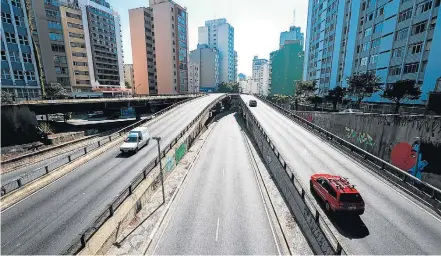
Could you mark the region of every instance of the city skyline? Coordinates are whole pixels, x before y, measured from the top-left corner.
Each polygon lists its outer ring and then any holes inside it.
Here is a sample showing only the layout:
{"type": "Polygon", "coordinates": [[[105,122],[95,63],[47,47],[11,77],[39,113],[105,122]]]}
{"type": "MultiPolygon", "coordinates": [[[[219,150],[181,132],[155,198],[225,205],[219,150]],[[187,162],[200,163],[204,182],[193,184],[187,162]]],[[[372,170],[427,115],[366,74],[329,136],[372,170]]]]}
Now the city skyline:
{"type": "MultiPolygon", "coordinates": [[[[252,70],[252,64],[253,56],[257,55],[265,58],[269,58],[269,53],[279,48],[279,38],[280,32],[285,31],[293,24],[293,10],[296,9],[296,14],[295,25],[302,28],[304,32],[306,28],[308,1],[295,2],[290,0],[279,0],[268,2],[255,2],[251,0],[246,0],[238,2],[231,0],[220,2],[209,0],[201,2],[193,0],[178,0],[177,3],[182,6],[187,8],[188,13],[189,47],[190,51],[196,49],[198,38],[198,27],[204,26],[205,21],[215,19],[224,18],[235,28],[235,50],[238,55],[238,73],[244,73],[251,76],[252,70]]],[[[132,57],[128,9],[136,8],[141,6],[148,7],[148,1],[135,0],[131,1],[123,1],[109,0],[110,3],[119,14],[121,18],[121,25],[123,38],[124,60],[124,64],[132,64],[132,57]]]]}

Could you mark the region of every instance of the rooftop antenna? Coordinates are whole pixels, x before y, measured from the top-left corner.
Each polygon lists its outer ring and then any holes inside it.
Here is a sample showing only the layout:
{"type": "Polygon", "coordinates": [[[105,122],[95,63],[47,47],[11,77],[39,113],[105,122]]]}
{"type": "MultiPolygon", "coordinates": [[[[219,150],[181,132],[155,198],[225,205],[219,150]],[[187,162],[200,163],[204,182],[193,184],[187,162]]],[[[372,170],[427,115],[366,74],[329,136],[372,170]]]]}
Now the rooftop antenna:
{"type": "Polygon", "coordinates": [[[295,26],[295,24],[296,12],[294,8],[293,11],[293,21],[292,26],[295,26]]]}

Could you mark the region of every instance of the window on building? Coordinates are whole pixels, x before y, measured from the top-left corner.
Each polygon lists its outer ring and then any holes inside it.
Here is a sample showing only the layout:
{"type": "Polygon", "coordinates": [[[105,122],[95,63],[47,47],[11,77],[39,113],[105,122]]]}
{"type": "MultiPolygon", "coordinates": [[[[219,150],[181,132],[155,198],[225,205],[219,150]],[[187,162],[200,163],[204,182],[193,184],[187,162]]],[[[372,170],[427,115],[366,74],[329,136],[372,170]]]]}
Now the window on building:
{"type": "Polygon", "coordinates": [[[363,2],[362,5],[362,10],[363,12],[366,8],[366,2],[363,2]]]}
{"type": "Polygon", "coordinates": [[[417,6],[416,11],[418,13],[423,13],[430,10],[432,6],[432,1],[427,1],[422,3],[421,3],[417,6]]]}
{"type": "Polygon", "coordinates": [[[376,55],[371,55],[370,58],[370,64],[374,64],[377,63],[378,59],[378,54],[374,54],[376,55]]]}
{"type": "Polygon", "coordinates": [[[404,65],[404,71],[403,73],[405,74],[410,73],[414,73],[418,72],[419,64],[419,62],[414,62],[416,63],[409,63],[404,65]]]}
{"type": "Polygon", "coordinates": [[[383,22],[379,23],[374,26],[374,33],[381,33],[383,30],[383,22]]]}
{"type": "Polygon", "coordinates": [[[377,17],[383,15],[384,13],[384,7],[385,6],[381,7],[377,10],[377,17]]]}
{"type": "Polygon", "coordinates": [[[31,81],[35,81],[36,80],[35,76],[35,72],[33,71],[26,71],[26,76],[27,80],[31,81]]]}
{"type": "Polygon", "coordinates": [[[421,67],[420,72],[425,72],[425,71],[427,64],[427,60],[425,61],[423,61],[421,67]]]}
{"type": "Polygon", "coordinates": [[[7,43],[16,43],[15,37],[15,33],[7,32],[5,32],[5,39],[7,43]]]}
{"type": "Polygon", "coordinates": [[[368,57],[364,57],[362,58],[361,58],[360,62],[360,66],[366,66],[368,61],[368,57]]]}
{"type": "Polygon", "coordinates": [[[441,2],[440,0],[435,0],[435,4],[434,7],[436,7],[440,6],[440,2],[441,2]]]}
{"type": "Polygon", "coordinates": [[[364,37],[367,37],[371,35],[372,33],[372,28],[367,28],[364,32],[364,37]]]}
{"type": "Polygon", "coordinates": [[[401,71],[401,66],[399,65],[391,67],[389,69],[389,75],[391,76],[400,75],[401,71]]]}
{"type": "Polygon", "coordinates": [[[68,77],[57,77],[57,83],[60,83],[62,85],[69,85],[70,83],[70,81],[68,77]]]}
{"type": "Polygon", "coordinates": [[[12,23],[11,19],[11,15],[9,13],[1,12],[1,16],[2,22],[11,24],[12,23]]]}
{"type": "Polygon", "coordinates": [[[398,22],[401,22],[411,18],[412,16],[412,8],[409,8],[399,13],[398,18],[398,22]]]}
{"type": "Polygon", "coordinates": [[[24,74],[22,70],[15,70],[13,71],[14,75],[14,79],[19,80],[24,80],[24,74]]]}
{"type": "Polygon", "coordinates": [[[367,42],[363,44],[362,45],[362,50],[363,52],[369,50],[370,48],[370,43],[372,42],[368,41],[370,42],[367,42]]]}
{"type": "Polygon", "coordinates": [[[8,69],[2,69],[1,72],[1,78],[4,79],[11,79],[10,70],[8,69]]]}
{"type": "Polygon", "coordinates": [[[87,62],[83,62],[75,61],[73,62],[74,66],[88,66],[87,62]]]}
{"type": "Polygon", "coordinates": [[[80,15],[68,12],[66,12],[66,15],[67,17],[81,20],[82,18],[82,16],[80,15]]]}
{"type": "Polygon", "coordinates": [[[17,36],[19,37],[19,43],[23,45],[27,45],[29,44],[27,36],[21,35],[17,36]]]}
{"type": "Polygon", "coordinates": [[[372,41],[372,49],[374,49],[380,46],[381,40],[381,38],[379,38],[372,41]]]}
{"type": "Polygon", "coordinates": [[[85,37],[83,36],[85,35],[76,33],[70,32],[69,31],[69,36],[74,38],[78,38],[82,39],[85,37]]]}
{"type": "Polygon", "coordinates": [[[17,26],[20,26],[24,27],[25,25],[24,21],[24,17],[23,16],[19,16],[15,15],[15,22],[17,26]]]}
{"type": "Polygon", "coordinates": [[[395,37],[395,41],[399,41],[403,40],[407,38],[408,28],[403,28],[405,29],[402,29],[396,32],[395,37]]]}
{"type": "Polygon", "coordinates": [[[429,25],[429,30],[431,30],[435,28],[436,24],[437,17],[433,17],[432,16],[431,21],[429,25]]]}
{"type": "Polygon", "coordinates": [[[22,53],[23,59],[24,62],[28,63],[32,63],[32,57],[30,53],[22,53]]]}
{"type": "Polygon", "coordinates": [[[20,62],[20,56],[18,51],[9,51],[9,55],[11,63],[12,62],[20,62]]]}
{"type": "Polygon", "coordinates": [[[399,58],[403,57],[403,51],[404,47],[398,47],[400,48],[396,48],[392,50],[392,57],[395,58],[399,58]]]}
{"type": "Polygon", "coordinates": [[[422,22],[421,22],[414,25],[413,24],[412,31],[412,35],[414,35],[424,32],[426,30],[427,20],[422,22]]]}
{"type": "Polygon", "coordinates": [[[55,44],[51,44],[52,51],[61,52],[65,52],[65,46],[63,45],[55,44]]]}
{"type": "Polygon", "coordinates": [[[5,50],[1,50],[1,59],[2,61],[6,61],[7,60],[6,51],[5,50]]]}
{"type": "Polygon", "coordinates": [[[55,66],[55,70],[57,74],[68,74],[68,71],[66,67],[55,66]]]}
{"type": "Polygon", "coordinates": [[[426,44],[425,51],[430,51],[431,45],[432,44],[432,40],[428,40],[426,44]]]}
{"type": "Polygon", "coordinates": [[[11,0],[11,5],[16,7],[21,8],[21,4],[20,0],[11,0]]]}
{"type": "Polygon", "coordinates": [[[55,41],[63,41],[63,36],[62,34],[54,33],[50,32],[49,34],[50,40],[55,41]]]}
{"type": "Polygon", "coordinates": [[[374,16],[374,13],[372,12],[366,15],[366,20],[368,21],[372,21],[374,16]]]}
{"type": "Polygon", "coordinates": [[[413,54],[420,53],[422,50],[422,46],[423,42],[418,42],[420,43],[417,43],[409,45],[409,54],[413,54]]]}
{"type": "Polygon", "coordinates": [[[60,13],[59,11],[54,9],[48,9],[50,8],[46,9],[45,10],[46,16],[55,18],[59,19],[60,17],[60,13]]]}
{"type": "Polygon", "coordinates": [[[83,52],[72,52],[72,55],[76,57],[87,57],[87,54],[83,52]]]}
{"type": "Polygon", "coordinates": [[[59,64],[66,64],[67,62],[67,60],[65,56],[58,56],[56,55],[53,57],[54,63],[59,64]]]}
{"type": "Polygon", "coordinates": [[[54,29],[61,30],[62,28],[62,26],[60,22],[52,21],[48,21],[48,28],[50,29],[54,29]]]}
{"type": "Polygon", "coordinates": [[[45,4],[46,4],[54,6],[59,6],[59,4],[58,0],[45,0],[45,4]]]}

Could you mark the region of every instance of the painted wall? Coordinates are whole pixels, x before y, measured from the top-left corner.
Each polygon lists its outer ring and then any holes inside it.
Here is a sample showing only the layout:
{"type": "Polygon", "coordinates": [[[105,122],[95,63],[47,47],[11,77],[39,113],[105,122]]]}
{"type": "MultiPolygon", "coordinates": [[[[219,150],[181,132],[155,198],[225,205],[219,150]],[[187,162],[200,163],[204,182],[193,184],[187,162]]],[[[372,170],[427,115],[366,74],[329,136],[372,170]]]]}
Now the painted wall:
{"type": "Polygon", "coordinates": [[[419,178],[441,188],[441,116],[404,116],[372,114],[348,114],[326,113],[303,111],[298,111],[297,114],[311,122],[354,144],[375,155],[414,175],[419,178]],[[417,136],[422,138],[421,148],[419,149],[418,140],[417,136]],[[420,154],[419,155],[418,164],[419,168],[416,168],[418,149],[420,154]]]}

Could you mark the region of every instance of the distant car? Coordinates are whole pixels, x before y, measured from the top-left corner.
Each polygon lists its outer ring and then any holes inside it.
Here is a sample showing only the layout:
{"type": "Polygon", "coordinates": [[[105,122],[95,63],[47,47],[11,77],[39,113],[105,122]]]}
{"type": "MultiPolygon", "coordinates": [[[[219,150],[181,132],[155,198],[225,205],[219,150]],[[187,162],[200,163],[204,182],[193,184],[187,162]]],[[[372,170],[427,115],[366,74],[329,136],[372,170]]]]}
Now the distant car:
{"type": "Polygon", "coordinates": [[[345,109],[345,110],[338,112],[341,113],[363,113],[361,110],[357,109],[345,109]]]}
{"type": "Polygon", "coordinates": [[[359,215],[363,215],[365,208],[365,204],[363,199],[357,189],[355,189],[355,186],[349,183],[348,179],[338,176],[327,174],[316,174],[311,176],[310,182],[310,186],[311,192],[317,195],[324,202],[326,211],[328,212],[347,213],[359,215]]]}
{"type": "Polygon", "coordinates": [[[255,100],[250,100],[249,102],[249,106],[252,107],[257,107],[257,101],[255,100]]]}

